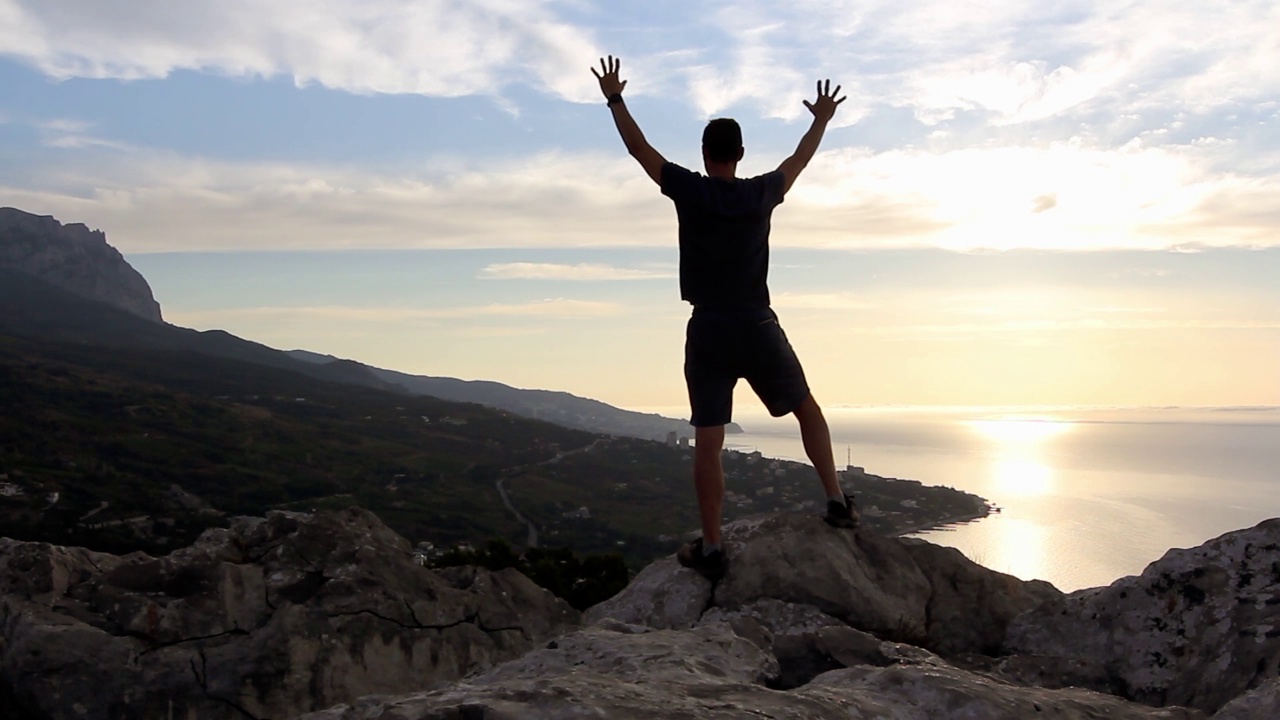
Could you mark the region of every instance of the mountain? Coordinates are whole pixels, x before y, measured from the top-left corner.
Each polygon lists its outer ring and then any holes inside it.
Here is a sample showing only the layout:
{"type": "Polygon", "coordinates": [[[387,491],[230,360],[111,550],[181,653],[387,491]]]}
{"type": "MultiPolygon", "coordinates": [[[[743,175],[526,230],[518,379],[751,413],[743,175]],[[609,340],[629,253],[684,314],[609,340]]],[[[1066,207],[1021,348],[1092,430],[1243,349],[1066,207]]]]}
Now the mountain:
{"type": "MultiPolygon", "coordinates": [[[[624,410],[599,401],[574,395],[567,392],[517,388],[493,381],[468,381],[455,378],[414,375],[370,366],[370,371],[377,377],[402,388],[411,395],[426,395],[459,402],[472,402],[514,413],[526,417],[544,420],[572,428],[608,434],[649,439],[665,439],[672,431],[679,437],[692,436],[691,427],[687,421],[670,418],[661,415],[624,410]]],[[[297,359],[319,364],[343,362],[332,356],[301,350],[293,350],[288,353],[297,359]]],[[[743,429],[734,422],[725,427],[728,433],[741,433],[743,429]]]]}
{"type": "Polygon", "coordinates": [[[395,391],[395,387],[373,375],[367,368],[356,363],[338,362],[321,365],[299,361],[285,353],[255,342],[245,340],[220,330],[198,331],[153,321],[111,305],[88,299],[21,271],[0,268],[0,334],[26,338],[78,343],[106,348],[154,349],[195,353],[295,371],[323,380],[395,391]]]}
{"type": "MultiPolygon", "coordinates": [[[[0,286],[0,332],[27,337],[107,345],[190,351],[298,371],[325,380],[478,404],[580,430],[647,439],[666,439],[672,431],[679,437],[692,435],[686,421],[626,410],[564,392],[520,389],[494,382],[411,375],[303,350],[287,353],[216,330],[202,332],[165,324],[147,281],[106,240],[105,234],[79,223],[61,224],[57,219],[0,207],[0,286]],[[112,313],[87,301],[95,301],[120,312],[112,313]]],[[[730,423],[729,433],[740,433],[742,428],[730,423]]]]}
{"type": "Polygon", "coordinates": [[[162,322],[161,309],[144,277],[127,263],[119,252],[107,243],[105,234],[78,223],[63,225],[52,217],[35,215],[13,208],[0,208],[0,268],[20,271],[82,297],[105,303],[155,323],[162,322]]]}
{"type": "Polygon", "coordinates": [[[410,542],[365,510],[270,514],[265,518],[242,518],[163,558],[95,552],[83,548],[0,539],[0,698],[6,719],[116,720],[287,718],[310,720],[612,719],[969,720],[1274,720],[1280,716],[1279,633],[1280,519],[1225,535],[1195,548],[1172,550],[1140,574],[1066,596],[1042,581],[1026,581],[977,565],[957,551],[920,540],[829,528],[816,517],[790,513],[762,515],[724,527],[734,559],[728,575],[714,585],[668,556],[649,564],[620,594],[579,614],[512,569],[421,566],[410,542]]]}

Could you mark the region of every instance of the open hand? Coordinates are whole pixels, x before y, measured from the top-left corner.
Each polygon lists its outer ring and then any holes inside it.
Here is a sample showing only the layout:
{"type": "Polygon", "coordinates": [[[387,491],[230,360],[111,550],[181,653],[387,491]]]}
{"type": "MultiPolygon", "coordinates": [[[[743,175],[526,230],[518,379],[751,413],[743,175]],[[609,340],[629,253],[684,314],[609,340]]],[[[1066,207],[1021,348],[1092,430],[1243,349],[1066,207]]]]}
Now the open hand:
{"type": "Polygon", "coordinates": [[[628,82],[619,80],[620,59],[615,59],[611,54],[607,59],[601,58],[600,63],[602,72],[598,72],[594,67],[590,68],[599,82],[602,93],[607,99],[614,94],[620,94],[628,82]]]}
{"type": "Polygon", "coordinates": [[[839,104],[843,102],[848,96],[835,98],[840,92],[841,86],[837,85],[834,91],[831,91],[830,80],[826,79],[824,88],[824,81],[817,81],[817,100],[812,103],[805,99],[804,104],[817,119],[827,121],[833,117],[839,104]]]}

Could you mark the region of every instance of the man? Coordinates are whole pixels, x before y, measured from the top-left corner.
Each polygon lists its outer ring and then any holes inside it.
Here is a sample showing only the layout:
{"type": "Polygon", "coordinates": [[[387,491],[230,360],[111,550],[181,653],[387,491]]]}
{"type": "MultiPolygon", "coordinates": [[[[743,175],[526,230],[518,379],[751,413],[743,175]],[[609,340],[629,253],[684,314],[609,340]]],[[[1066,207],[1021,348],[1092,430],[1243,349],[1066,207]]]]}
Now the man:
{"type": "Polygon", "coordinates": [[[810,392],[800,364],[770,307],[767,285],[769,217],[818,148],[827,125],[844,98],[820,81],[815,102],[804,101],[814,120],[795,151],[774,171],[748,180],[736,177],[736,168],[744,153],[739,125],[731,119],[712,119],[703,131],[704,176],[665,160],[646,140],[621,96],[627,82],[619,79],[620,61],[610,56],[600,61],[600,71],[593,69],[627,150],[675,204],[679,223],[681,297],[694,306],[687,330],[684,369],[695,430],[694,476],[703,536],[679,549],[678,561],[715,582],[724,576],[729,564],[721,543],[721,513],[725,486],[721,459],[725,425],[731,421],[733,387],[739,378],[745,378],[775,418],[792,412],[799,422],[804,446],[828,497],[826,523],[843,528],[856,528],[859,516],[851,498],[841,491],[835,469],[828,426],[820,408],[810,392]]]}

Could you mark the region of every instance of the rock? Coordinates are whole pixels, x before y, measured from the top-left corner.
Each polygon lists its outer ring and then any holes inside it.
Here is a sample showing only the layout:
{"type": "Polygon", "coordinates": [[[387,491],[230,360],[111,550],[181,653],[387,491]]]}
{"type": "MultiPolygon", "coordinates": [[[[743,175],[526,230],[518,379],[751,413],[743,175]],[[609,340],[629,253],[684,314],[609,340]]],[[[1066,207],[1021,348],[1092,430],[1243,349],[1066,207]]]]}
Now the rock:
{"type": "Polygon", "coordinates": [[[826,693],[875,699],[878,712],[846,717],[875,717],[932,720],[950,719],[1023,720],[1034,718],[1069,720],[1203,720],[1206,716],[1200,711],[1182,708],[1152,708],[1095,692],[1072,688],[1057,690],[1019,687],[945,665],[900,665],[883,668],[860,667],[834,671],[821,676],[804,689],[806,694],[826,693]]]}
{"type": "Polygon", "coordinates": [[[578,613],[513,570],[496,572],[461,567],[441,574],[416,565],[409,544],[365,510],[310,514],[272,513],[266,520],[239,519],[228,529],[209,530],[192,546],[158,559],[137,553],[123,558],[37,543],[0,541],[0,697],[7,691],[24,711],[41,718],[287,718],[373,693],[403,693],[445,683],[517,656],[578,623],[578,613]]]}
{"type": "Polygon", "coordinates": [[[1201,720],[1205,716],[1197,711],[1149,708],[1084,690],[1056,691],[1015,687],[940,663],[899,664],[889,668],[858,667],[825,673],[806,686],[785,692],[766,687],[775,665],[755,644],[735,635],[727,624],[716,622],[685,631],[618,632],[603,624],[559,639],[551,646],[443,689],[395,698],[371,698],[306,716],[299,720],[458,720],[477,717],[487,720],[571,720],[575,718],[608,718],[612,720],[649,720],[661,718],[816,720],[883,718],[894,720],[942,720],[948,718],[980,718],[984,720],[1023,720],[1034,716],[1062,720],[1201,720]]]}
{"type": "Polygon", "coordinates": [[[919,539],[901,539],[902,543],[915,564],[926,577],[931,591],[927,606],[928,629],[925,647],[944,655],[975,652],[990,655],[1000,654],[1008,625],[1017,616],[1046,602],[1062,598],[1062,593],[1048,583],[1041,581],[1023,581],[1010,575],[996,572],[970,561],[958,550],[933,544],[919,539]]]}
{"type": "Polygon", "coordinates": [[[1173,549],[1139,575],[1120,579],[1108,587],[1083,590],[1048,603],[1017,618],[1009,627],[1007,650],[1013,653],[1065,659],[1082,669],[1083,674],[1105,676],[1129,698],[1152,705],[1185,705],[1213,712],[1237,696],[1280,674],[1280,539],[1280,519],[1272,519],[1250,529],[1230,533],[1193,549],[1173,549]]]}
{"type": "Polygon", "coordinates": [[[885,640],[912,643],[945,655],[972,652],[995,653],[1003,647],[1005,627],[1017,615],[1061,594],[1045,582],[1028,582],[978,566],[955,550],[932,545],[924,541],[882,537],[866,530],[853,531],[832,529],[816,517],[800,514],[770,514],[743,519],[724,526],[724,537],[731,560],[729,574],[712,590],[710,583],[668,558],[647,566],[621,594],[587,611],[589,622],[607,617],[656,628],[689,628],[709,609],[731,610],[756,607],[760,601],[774,601],[783,606],[802,606],[885,640]]]}
{"type": "Polygon", "coordinates": [[[802,514],[773,514],[743,519],[725,526],[723,535],[731,557],[730,571],[716,589],[714,605],[728,608],[741,607],[766,598],[812,606],[859,629],[890,639],[920,642],[927,636],[926,609],[930,591],[928,582],[898,541],[866,532],[833,529],[814,516],[802,514]]]}
{"type": "Polygon", "coordinates": [[[1280,679],[1274,679],[1238,697],[1226,704],[1213,716],[1213,720],[1274,720],[1280,717],[1280,679]]]}
{"type": "Polygon", "coordinates": [[[680,566],[673,556],[652,563],[644,568],[621,593],[587,610],[583,619],[592,624],[608,619],[660,629],[685,629],[693,627],[707,608],[711,597],[711,583],[696,572],[680,566]]]}
{"type": "Polygon", "coordinates": [[[107,241],[103,231],[91,231],[83,224],[62,224],[52,217],[35,215],[12,208],[0,208],[0,268],[13,268],[86,298],[108,304],[155,322],[162,322],[161,311],[146,280],[107,241]]]}

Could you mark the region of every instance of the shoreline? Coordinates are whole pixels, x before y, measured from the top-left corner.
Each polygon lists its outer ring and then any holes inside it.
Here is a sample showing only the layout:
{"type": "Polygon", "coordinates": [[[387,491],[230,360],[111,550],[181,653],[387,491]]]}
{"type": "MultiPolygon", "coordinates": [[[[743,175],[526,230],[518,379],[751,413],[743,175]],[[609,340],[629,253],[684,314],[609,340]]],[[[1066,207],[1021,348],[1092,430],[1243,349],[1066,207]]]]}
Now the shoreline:
{"type": "Polygon", "coordinates": [[[959,525],[965,525],[977,522],[990,517],[995,514],[989,507],[984,514],[978,515],[965,514],[959,515],[954,515],[932,523],[919,523],[908,525],[904,528],[892,531],[890,535],[894,537],[902,537],[920,533],[947,530],[959,525]]]}

